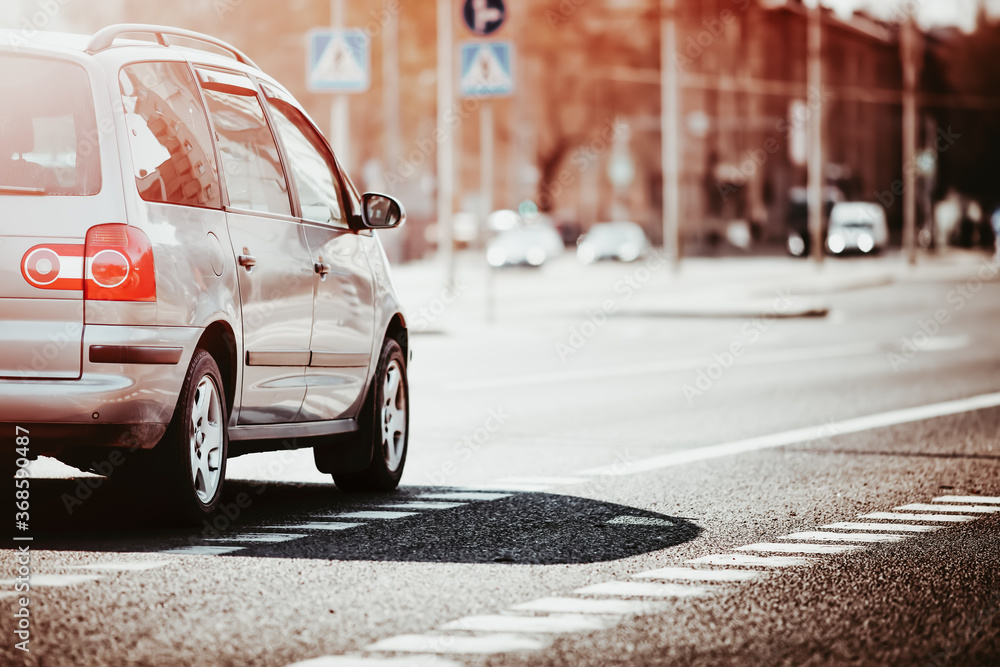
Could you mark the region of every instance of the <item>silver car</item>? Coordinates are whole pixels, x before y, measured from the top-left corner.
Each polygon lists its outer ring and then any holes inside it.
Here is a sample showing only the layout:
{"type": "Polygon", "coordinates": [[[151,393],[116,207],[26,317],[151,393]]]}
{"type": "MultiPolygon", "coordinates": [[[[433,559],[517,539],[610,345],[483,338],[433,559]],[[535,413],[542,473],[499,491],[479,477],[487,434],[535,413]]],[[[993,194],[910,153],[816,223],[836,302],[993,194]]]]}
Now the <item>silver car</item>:
{"type": "Polygon", "coordinates": [[[27,42],[19,32],[0,32],[0,448],[6,477],[41,454],[82,469],[140,480],[168,496],[180,516],[198,522],[217,508],[229,456],[274,449],[312,447],[318,468],[347,490],[391,490],[398,485],[407,454],[409,339],[384,252],[373,230],[396,228],[406,220],[401,204],[385,194],[358,194],[321,133],[288,91],[234,47],[208,36],[160,26],[116,25],[90,36],[41,33],[27,42]]]}

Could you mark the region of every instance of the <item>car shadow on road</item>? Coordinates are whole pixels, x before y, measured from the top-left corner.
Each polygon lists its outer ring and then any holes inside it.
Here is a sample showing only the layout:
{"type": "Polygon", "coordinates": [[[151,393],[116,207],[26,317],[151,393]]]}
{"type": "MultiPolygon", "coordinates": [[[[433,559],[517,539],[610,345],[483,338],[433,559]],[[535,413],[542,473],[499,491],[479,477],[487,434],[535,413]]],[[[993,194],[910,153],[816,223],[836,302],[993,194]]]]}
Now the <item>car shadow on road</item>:
{"type": "Polygon", "coordinates": [[[438,487],[405,487],[387,494],[345,494],[331,485],[229,481],[219,512],[199,527],[172,528],[155,502],[137,499],[134,493],[109,485],[100,486],[79,503],[78,480],[32,479],[32,533],[34,549],[104,552],[161,552],[190,547],[236,547],[221,556],[343,560],[474,563],[571,564],[610,561],[671,547],[694,539],[702,529],[686,519],[576,496],[539,492],[509,492],[499,499],[429,498],[428,494],[469,493],[469,489],[438,487]],[[259,535],[299,535],[282,542],[261,542],[259,535]],[[356,512],[398,512],[404,515],[360,515],[356,512]],[[333,531],[340,523],[356,525],[333,531]],[[408,503],[416,506],[391,507],[408,503]]]}

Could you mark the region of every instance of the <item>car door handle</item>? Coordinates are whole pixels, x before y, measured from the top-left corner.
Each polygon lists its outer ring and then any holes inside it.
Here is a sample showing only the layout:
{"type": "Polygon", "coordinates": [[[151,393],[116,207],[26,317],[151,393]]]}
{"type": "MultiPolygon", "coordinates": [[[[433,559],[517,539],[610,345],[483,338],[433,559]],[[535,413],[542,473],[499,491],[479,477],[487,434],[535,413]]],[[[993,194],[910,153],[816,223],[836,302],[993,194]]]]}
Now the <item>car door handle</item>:
{"type": "Polygon", "coordinates": [[[247,247],[243,249],[244,254],[240,254],[237,259],[240,266],[245,267],[248,271],[256,266],[256,258],[248,253],[247,247]]]}
{"type": "Polygon", "coordinates": [[[316,273],[323,277],[327,276],[331,271],[331,267],[329,264],[322,262],[316,262],[314,265],[314,269],[316,273]]]}

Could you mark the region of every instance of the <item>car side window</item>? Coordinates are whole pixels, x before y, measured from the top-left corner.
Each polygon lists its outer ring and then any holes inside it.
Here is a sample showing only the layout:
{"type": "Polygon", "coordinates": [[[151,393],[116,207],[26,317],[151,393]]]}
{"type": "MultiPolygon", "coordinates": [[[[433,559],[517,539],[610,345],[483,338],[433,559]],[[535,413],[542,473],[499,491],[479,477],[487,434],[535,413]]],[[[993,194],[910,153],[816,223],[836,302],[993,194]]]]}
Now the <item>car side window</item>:
{"type": "Polygon", "coordinates": [[[268,125],[255,88],[247,76],[233,72],[198,69],[198,75],[205,97],[221,155],[223,175],[230,206],[234,208],[291,216],[291,209],[286,179],[275,140],[268,125]]]}
{"type": "Polygon", "coordinates": [[[137,187],[142,198],[146,201],[219,208],[221,204],[217,164],[209,126],[193,75],[185,63],[167,62],[146,62],[124,66],[119,73],[119,83],[126,119],[137,187]]]}
{"type": "Polygon", "coordinates": [[[266,85],[262,85],[276,131],[281,140],[286,152],[303,219],[318,222],[331,224],[335,223],[344,224],[344,215],[334,163],[322,138],[305,116],[279,93],[266,85]]]}

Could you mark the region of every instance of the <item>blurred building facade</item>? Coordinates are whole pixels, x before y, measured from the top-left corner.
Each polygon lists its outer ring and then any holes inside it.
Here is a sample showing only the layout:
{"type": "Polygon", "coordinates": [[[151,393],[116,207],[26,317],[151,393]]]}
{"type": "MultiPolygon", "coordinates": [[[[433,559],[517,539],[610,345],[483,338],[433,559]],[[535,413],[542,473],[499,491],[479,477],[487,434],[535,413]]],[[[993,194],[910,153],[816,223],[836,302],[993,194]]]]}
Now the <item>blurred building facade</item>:
{"type": "MultiPolygon", "coordinates": [[[[681,73],[681,222],[684,241],[695,250],[723,238],[736,220],[758,240],[781,239],[806,181],[806,130],[822,111],[828,196],[881,201],[897,231],[901,221],[901,73],[898,24],[856,14],[846,19],[824,10],[822,90],[808,90],[806,79],[806,11],[799,0],[679,0],[678,5],[678,49],[671,64],[681,73]]],[[[479,115],[483,104],[491,103],[496,118],[494,208],[514,208],[529,199],[557,220],[584,230],[596,222],[625,218],[641,223],[655,244],[661,242],[660,0],[507,0],[508,19],[494,38],[514,43],[516,93],[493,101],[457,98],[453,111],[456,135],[455,211],[479,215],[479,115]]],[[[436,171],[436,6],[429,0],[348,0],[343,24],[364,29],[371,37],[372,83],[368,91],[349,96],[350,134],[349,169],[362,186],[401,195],[412,218],[399,254],[410,258],[426,252],[434,238],[436,171]],[[391,90],[385,77],[398,59],[398,91],[391,90]]],[[[320,127],[330,130],[331,95],[312,93],[306,87],[306,32],[331,23],[331,0],[178,0],[170,4],[133,0],[110,0],[99,3],[66,3],[63,14],[44,27],[89,32],[116,21],[163,23],[210,33],[235,43],[304,102],[320,127]]],[[[962,65],[954,51],[955,33],[923,36],[921,88],[939,95],[922,106],[919,133],[922,216],[949,186],[961,188],[967,167],[989,159],[996,132],[979,141],[961,141],[995,112],[992,100],[979,97],[970,110],[946,96],[959,84],[948,71],[962,65]]],[[[461,0],[454,0],[453,31],[457,43],[476,39],[461,22],[461,0]]],[[[22,0],[22,16],[31,16],[38,3],[22,0]]],[[[988,178],[974,186],[988,188],[988,178]]]]}

